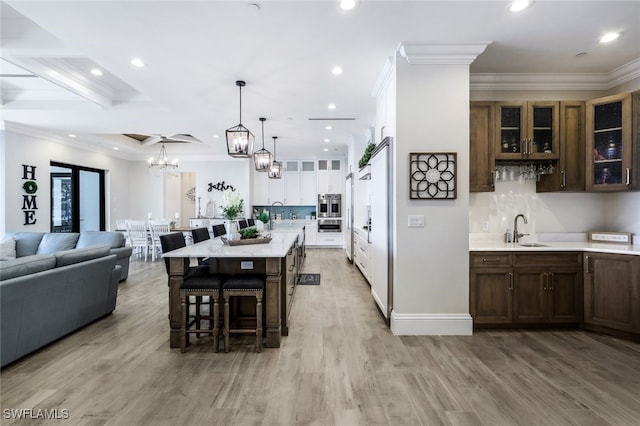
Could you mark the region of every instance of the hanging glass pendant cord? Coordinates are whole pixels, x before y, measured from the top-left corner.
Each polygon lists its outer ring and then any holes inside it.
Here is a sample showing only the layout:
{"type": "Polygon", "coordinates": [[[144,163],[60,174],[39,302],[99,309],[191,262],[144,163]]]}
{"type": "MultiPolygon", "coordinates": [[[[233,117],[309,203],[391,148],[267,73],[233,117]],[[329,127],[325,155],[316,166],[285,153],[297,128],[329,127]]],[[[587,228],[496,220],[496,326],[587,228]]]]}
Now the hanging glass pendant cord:
{"type": "Polygon", "coordinates": [[[271,164],[271,166],[268,173],[268,177],[271,179],[279,179],[281,178],[282,170],[282,162],[276,161],[276,141],[278,137],[277,136],[273,136],[274,144],[274,151],[273,160],[271,164]]]}
{"type": "Polygon", "coordinates": [[[266,118],[262,117],[258,119],[262,122],[262,148],[254,153],[255,170],[259,172],[269,172],[273,158],[272,154],[264,148],[264,123],[266,120],[266,118]]]}

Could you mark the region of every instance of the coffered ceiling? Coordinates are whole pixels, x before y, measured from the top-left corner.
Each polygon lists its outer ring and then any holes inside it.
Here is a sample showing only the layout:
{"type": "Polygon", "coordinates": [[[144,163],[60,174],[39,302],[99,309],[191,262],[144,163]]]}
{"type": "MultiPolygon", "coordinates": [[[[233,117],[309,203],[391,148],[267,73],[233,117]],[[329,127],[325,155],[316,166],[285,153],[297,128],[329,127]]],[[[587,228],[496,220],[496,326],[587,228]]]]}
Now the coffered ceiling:
{"type": "Polygon", "coordinates": [[[472,87],[493,89],[526,87],[533,88],[605,89],[640,76],[640,1],[536,1],[531,8],[516,14],[507,11],[507,1],[362,1],[351,11],[340,10],[337,1],[54,1],[9,0],[0,3],[1,24],[0,101],[7,127],[43,134],[128,158],[146,158],[158,149],[148,142],[172,135],[187,135],[203,143],[175,143],[169,148],[183,159],[226,154],[224,131],[239,122],[239,97],[236,79],[248,82],[242,93],[242,123],[254,132],[258,149],[262,143],[259,117],[265,117],[265,146],[271,150],[272,136],[278,136],[278,155],[284,157],[343,154],[352,137],[365,138],[375,119],[375,100],[371,93],[387,58],[395,52],[401,42],[492,42],[471,65],[472,87]],[[623,33],[611,44],[599,44],[598,38],[609,30],[623,33]],[[134,68],[129,61],[139,57],[146,66],[134,68]],[[337,64],[344,70],[339,76],[330,72],[337,64]],[[144,135],[142,140],[124,134],[144,135]],[[100,77],[90,71],[100,69],[100,77]]]}

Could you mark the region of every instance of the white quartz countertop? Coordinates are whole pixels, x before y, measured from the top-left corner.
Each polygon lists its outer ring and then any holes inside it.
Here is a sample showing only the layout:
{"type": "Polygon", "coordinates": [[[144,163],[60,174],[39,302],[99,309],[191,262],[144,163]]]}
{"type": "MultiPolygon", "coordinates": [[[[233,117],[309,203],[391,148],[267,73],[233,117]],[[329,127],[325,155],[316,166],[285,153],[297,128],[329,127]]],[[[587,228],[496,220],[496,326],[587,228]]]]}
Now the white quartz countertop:
{"type": "Polygon", "coordinates": [[[277,257],[281,258],[286,256],[292,246],[296,241],[298,237],[298,232],[272,230],[270,233],[272,239],[269,243],[231,246],[225,245],[220,238],[209,239],[199,243],[191,245],[165,253],[162,257],[191,257],[234,258],[238,257],[257,258],[277,257]]]}
{"type": "Polygon", "coordinates": [[[534,243],[538,245],[533,247],[522,245],[515,243],[508,243],[492,240],[481,240],[470,238],[469,243],[469,251],[538,251],[542,252],[555,251],[573,251],[594,252],[618,254],[623,254],[640,255],[640,245],[615,244],[611,243],[600,243],[584,241],[538,241],[523,239],[522,244],[529,244],[534,243]]]}

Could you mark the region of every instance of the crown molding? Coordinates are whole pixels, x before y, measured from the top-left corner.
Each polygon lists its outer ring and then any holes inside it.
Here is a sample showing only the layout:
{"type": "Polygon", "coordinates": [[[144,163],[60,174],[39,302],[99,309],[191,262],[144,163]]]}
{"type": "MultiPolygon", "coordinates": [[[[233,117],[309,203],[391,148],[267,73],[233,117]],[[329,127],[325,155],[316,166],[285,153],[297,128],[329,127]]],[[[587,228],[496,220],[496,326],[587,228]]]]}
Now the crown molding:
{"type": "Polygon", "coordinates": [[[394,69],[394,59],[392,55],[386,58],[383,68],[380,73],[373,88],[371,93],[373,97],[378,97],[387,85],[388,81],[391,79],[394,69]]]}
{"type": "Polygon", "coordinates": [[[458,43],[436,42],[402,42],[399,46],[397,50],[400,56],[408,63],[412,65],[469,65],[482,53],[491,42],[489,41],[481,42],[462,42],[458,43]]]}
{"type": "Polygon", "coordinates": [[[599,91],[608,90],[635,79],[640,78],[640,57],[611,71],[606,73],[558,74],[510,73],[476,73],[470,75],[470,90],[594,90],[599,91]]]}

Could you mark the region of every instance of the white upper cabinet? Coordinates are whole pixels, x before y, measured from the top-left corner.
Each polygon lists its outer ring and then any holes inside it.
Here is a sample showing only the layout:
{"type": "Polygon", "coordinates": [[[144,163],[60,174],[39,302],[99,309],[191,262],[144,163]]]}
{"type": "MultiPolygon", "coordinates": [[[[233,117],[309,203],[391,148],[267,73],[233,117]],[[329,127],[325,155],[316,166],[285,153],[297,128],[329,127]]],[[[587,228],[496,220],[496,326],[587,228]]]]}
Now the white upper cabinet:
{"type": "Polygon", "coordinates": [[[342,160],[338,159],[324,159],[318,160],[317,183],[317,193],[332,193],[339,194],[344,193],[344,188],[345,184],[343,174],[342,160]]]}

